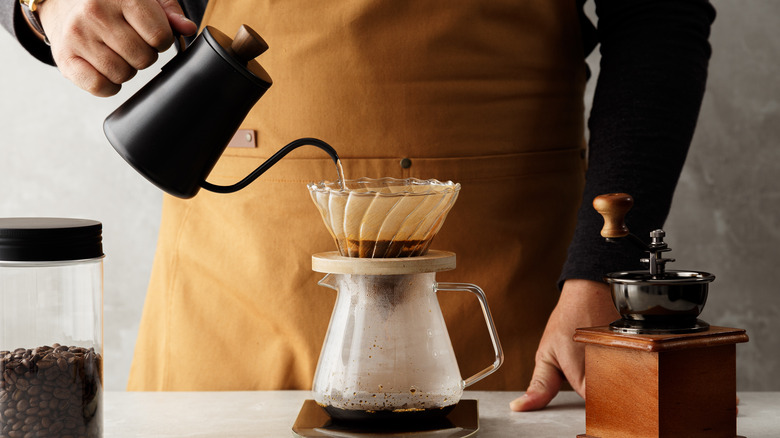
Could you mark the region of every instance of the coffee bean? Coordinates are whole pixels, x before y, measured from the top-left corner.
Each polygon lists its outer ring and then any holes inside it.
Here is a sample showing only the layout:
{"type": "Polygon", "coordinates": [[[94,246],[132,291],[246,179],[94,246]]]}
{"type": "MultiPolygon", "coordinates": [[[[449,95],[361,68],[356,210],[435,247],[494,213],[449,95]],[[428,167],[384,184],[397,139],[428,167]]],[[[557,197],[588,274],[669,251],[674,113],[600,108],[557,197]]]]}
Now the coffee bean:
{"type": "Polygon", "coordinates": [[[57,421],[50,426],[48,430],[50,434],[56,434],[60,432],[65,426],[63,422],[59,421],[57,421]]]}
{"type": "Polygon", "coordinates": [[[54,382],[58,387],[62,387],[67,388],[71,386],[72,386],[73,380],[70,376],[65,375],[61,375],[56,378],[54,382]]]}
{"type": "Polygon", "coordinates": [[[55,379],[60,376],[62,372],[59,368],[60,367],[52,367],[47,370],[44,373],[45,378],[50,381],[55,379]]]}
{"type": "Polygon", "coordinates": [[[40,370],[45,370],[51,367],[56,364],[56,362],[50,359],[45,359],[45,358],[39,361],[38,360],[37,365],[40,370]]]}

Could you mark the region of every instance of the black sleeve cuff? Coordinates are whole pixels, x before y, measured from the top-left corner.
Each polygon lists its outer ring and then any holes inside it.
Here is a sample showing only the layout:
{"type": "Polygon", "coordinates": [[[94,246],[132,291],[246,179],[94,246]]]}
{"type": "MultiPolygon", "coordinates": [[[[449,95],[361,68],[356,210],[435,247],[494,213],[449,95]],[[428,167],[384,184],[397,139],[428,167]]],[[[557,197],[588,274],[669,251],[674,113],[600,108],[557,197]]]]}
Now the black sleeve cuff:
{"type": "Polygon", "coordinates": [[[18,1],[14,1],[12,34],[16,37],[19,42],[29,53],[42,62],[54,66],[55,63],[49,46],[42,41],[29,27],[25,19],[21,10],[21,6],[18,1]]]}

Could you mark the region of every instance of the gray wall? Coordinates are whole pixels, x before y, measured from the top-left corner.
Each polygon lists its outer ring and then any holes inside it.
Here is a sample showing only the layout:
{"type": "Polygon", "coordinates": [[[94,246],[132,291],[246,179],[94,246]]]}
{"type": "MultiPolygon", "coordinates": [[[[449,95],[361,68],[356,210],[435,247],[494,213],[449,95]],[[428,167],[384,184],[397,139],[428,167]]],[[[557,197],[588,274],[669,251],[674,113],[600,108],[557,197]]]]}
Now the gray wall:
{"type": "MultiPolygon", "coordinates": [[[[773,326],[780,318],[780,290],[773,275],[780,260],[780,189],[776,186],[780,172],[780,43],[780,3],[773,0],[715,1],[719,13],[711,40],[714,48],[709,84],[691,154],[683,174],[666,229],[678,268],[708,270],[717,276],[702,318],[713,324],[746,328],[752,341],[738,346],[738,385],[740,390],[780,390],[780,331],[773,326]]],[[[134,79],[118,96],[106,99],[94,98],[74,87],[54,69],[35,62],[5,34],[0,39],[4,67],[0,73],[0,216],[51,216],[84,217],[103,221],[105,228],[105,375],[108,390],[121,390],[125,387],[154,251],[160,212],[161,193],[125,165],[104,139],[101,128],[103,118],[157,72],[171,54],[164,54],[159,63],[134,79]]],[[[597,72],[598,55],[588,60],[597,72]]]]}
{"type": "Polygon", "coordinates": [[[714,49],[708,85],[693,146],[678,188],[666,230],[678,261],[675,265],[711,271],[718,277],[712,285],[709,302],[701,316],[711,324],[747,328],[751,342],[737,346],[739,389],[780,389],[780,330],[776,327],[780,316],[780,284],[775,277],[780,259],[780,3],[770,0],[714,1],[718,15],[711,40],[714,49]]]}

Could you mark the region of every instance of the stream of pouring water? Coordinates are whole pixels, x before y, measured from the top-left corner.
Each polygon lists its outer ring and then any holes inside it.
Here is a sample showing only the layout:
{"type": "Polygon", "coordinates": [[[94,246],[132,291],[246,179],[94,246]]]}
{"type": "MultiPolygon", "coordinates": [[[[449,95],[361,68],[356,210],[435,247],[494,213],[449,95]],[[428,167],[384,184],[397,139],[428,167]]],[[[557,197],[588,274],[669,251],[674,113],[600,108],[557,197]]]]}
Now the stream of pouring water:
{"type": "Polygon", "coordinates": [[[338,180],[339,188],[341,191],[345,191],[346,187],[345,182],[346,180],[344,176],[344,171],[342,163],[340,159],[337,159],[336,164],[338,176],[338,180]]]}

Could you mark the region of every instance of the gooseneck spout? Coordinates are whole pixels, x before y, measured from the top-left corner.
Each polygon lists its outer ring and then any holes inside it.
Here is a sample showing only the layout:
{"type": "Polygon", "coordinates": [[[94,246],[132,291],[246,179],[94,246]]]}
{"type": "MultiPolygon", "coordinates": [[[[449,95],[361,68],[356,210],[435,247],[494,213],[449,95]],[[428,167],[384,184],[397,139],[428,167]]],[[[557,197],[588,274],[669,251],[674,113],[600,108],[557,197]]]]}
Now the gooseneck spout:
{"type": "Polygon", "coordinates": [[[338,166],[339,158],[334,148],[324,141],[314,138],[302,138],[293,141],[283,147],[263,163],[255,170],[242,180],[232,185],[226,186],[215,185],[203,180],[200,185],[204,189],[217,193],[232,193],[244,188],[255,180],[272,166],[292,151],[302,146],[315,146],[325,151],[338,166]]]}

